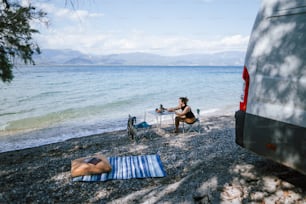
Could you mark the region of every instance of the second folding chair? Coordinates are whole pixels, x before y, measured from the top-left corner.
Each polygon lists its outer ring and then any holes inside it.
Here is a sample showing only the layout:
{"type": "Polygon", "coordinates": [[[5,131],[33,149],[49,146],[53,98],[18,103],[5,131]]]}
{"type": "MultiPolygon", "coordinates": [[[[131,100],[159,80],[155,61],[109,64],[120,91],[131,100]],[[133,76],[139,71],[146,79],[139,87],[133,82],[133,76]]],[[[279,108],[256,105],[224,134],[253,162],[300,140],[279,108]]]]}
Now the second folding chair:
{"type": "Polygon", "coordinates": [[[128,136],[131,140],[135,140],[137,143],[142,137],[146,137],[148,139],[152,139],[152,133],[150,132],[151,130],[152,125],[148,124],[145,120],[139,123],[136,123],[136,117],[134,116],[129,115],[128,119],[127,128],[128,136]]]}

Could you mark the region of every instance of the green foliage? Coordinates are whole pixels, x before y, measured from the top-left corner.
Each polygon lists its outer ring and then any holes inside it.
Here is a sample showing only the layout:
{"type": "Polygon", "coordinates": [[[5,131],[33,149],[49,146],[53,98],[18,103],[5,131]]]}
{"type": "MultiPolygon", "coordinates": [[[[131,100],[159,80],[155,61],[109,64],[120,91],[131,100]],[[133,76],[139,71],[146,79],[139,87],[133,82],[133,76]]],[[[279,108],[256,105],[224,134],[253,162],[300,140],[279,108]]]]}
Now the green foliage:
{"type": "Polygon", "coordinates": [[[10,82],[13,78],[13,68],[17,60],[21,61],[26,64],[35,64],[32,57],[34,53],[40,54],[40,50],[38,45],[33,41],[32,34],[39,32],[36,30],[31,28],[30,24],[31,20],[38,20],[43,18],[47,14],[40,10],[36,10],[36,8],[31,6],[23,7],[16,3],[11,3],[7,1],[1,1],[5,3],[0,3],[0,77],[3,82],[10,82]]]}

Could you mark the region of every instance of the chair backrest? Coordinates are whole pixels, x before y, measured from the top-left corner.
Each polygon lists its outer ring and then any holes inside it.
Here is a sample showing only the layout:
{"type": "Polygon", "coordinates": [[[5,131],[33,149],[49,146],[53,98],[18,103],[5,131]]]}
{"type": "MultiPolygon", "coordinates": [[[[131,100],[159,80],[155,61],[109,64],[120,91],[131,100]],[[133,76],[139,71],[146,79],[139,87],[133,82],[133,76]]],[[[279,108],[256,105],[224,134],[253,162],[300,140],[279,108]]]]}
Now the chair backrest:
{"type": "Polygon", "coordinates": [[[136,123],[136,117],[134,116],[129,115],[128,120],[128,127],[134,126],[136,123]]]}
{"type": "Polygon", "coordinates": [[[197,118],[200,118],[200,109],[198,107],[197,112],[197,118]]]}
{"type": "Polygon", "coordinates": [[[137,131],[135,127],[136,122],[136,118],[134,115],[133,117],[130,115],[129,114],[127,125],[127,131],[128,135],[130,138],[130,139],[134,140],[135,136],[136,138],[137,132],[137,131]]]}

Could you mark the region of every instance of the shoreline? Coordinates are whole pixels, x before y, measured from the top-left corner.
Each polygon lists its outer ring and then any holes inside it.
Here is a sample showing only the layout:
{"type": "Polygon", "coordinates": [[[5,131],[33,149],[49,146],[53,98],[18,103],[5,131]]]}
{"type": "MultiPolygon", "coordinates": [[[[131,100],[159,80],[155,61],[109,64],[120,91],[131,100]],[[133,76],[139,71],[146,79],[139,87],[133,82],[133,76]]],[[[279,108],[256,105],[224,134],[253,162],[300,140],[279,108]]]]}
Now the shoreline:
{"type": "Polygon", "coordinates": [[[30,148],[0,153],[0,203],[116,203],[201,203],[240,202],[270,202],[275,201],[294,203],[301,203],[306,202],[305,176],[301,175],[294,171],[253,154],[236,145],[234,141],[234,115],[221,115],[206,118],[202,125],[204,131],[200,134],[171,134],[172,127],[165,126],[161,131],[154,131],[153,140],[143,139],[138,143],[129,140],[125,130],[106,133],[71,139],[61,142],[30,148]],[[162,178],[154,178],[119,180],[112,180],[104,182],[72,182],[72,178],[70,173],[72,160],[83,157],[91,156],[99,152],[107,157],[116,156],[159,154],[167,176],[162,178]]]}
{"type": "MultiPolygon", "coordinates": [[[[85,132],[80,133],[76,131],[79,130],[73,128],[75,125],[67,128],[63,125],[55,127],[52,127],[35,130],[29,130],[26,132],[18,132],[14,134],[9,134],[0,136],[0,143],[2,143],[4,147],[0,149],[0,153],[8,152],[18,150],[26,149],[30,148],[35,147],[62,142],[75,138],[79,138],[86,137],[93,135],[110,133],[116,131],[122,131],[126,130],[126,126],[125,122],[121,125],[123,126],[111,127],[97,130],[93,130],[94,126],[90,128],[92,125],[85,127],[80,128],[85,132]],[[40,136],[43,135],[43,137],[40,136]]],[[[203,121],[208,117],[215,117],[223,115],[234,115],[234,106],[232,105],[227,107],[219,108],[204,110],[201,112],[200,117],[203,121]]],[[[157,124],[153,116],[151,116],[150,124],[155,125],[157,124]]],[[[170,123],[171,119],[165,118],[164,122],[170,123]]],[[[139,118],[141,119],[144,117],[140,116],[139,118]]]]}

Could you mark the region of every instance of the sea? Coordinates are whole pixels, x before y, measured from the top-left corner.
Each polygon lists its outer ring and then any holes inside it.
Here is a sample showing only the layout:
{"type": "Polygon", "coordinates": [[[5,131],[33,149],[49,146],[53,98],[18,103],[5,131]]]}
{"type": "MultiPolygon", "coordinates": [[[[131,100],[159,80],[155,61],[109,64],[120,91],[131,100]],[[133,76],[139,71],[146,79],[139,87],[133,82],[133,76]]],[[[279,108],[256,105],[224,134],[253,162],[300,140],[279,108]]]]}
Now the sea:
{"type": "Polygon", "coordinates": [[[28,66],[14,69],[14,80],[10,83],[0,83],[0,152],[10,151],[38,146],[68,140],[66,139],[81,137],[113,131],[126,129],[128,115],[136,116],[138,122],[145,120],[151,123],[155,123],[154,117],[149,114],[162,104],[165,108],[177,106],[179,97],[188,97],[192,110],[200,109],[201,117],[226,113],[233,114],[238,107],[242,90],[242,66],[136,66],[28,66]]]}

